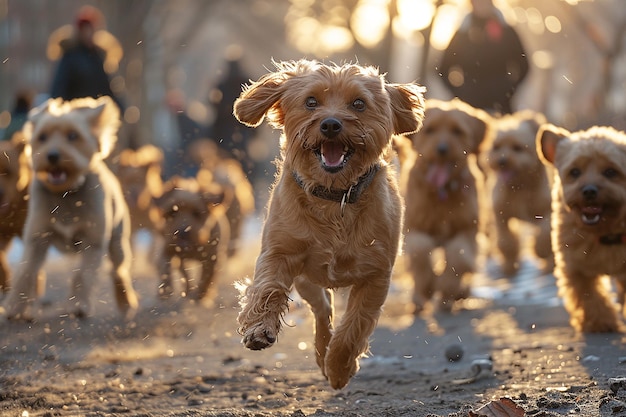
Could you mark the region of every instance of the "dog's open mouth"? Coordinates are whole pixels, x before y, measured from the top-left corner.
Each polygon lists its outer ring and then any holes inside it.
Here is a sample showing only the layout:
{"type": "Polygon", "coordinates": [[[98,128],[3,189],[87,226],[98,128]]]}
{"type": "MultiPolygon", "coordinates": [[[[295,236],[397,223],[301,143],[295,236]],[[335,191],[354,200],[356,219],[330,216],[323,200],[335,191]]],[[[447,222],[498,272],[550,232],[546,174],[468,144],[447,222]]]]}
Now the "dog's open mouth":
{"type": "Polygon", "coordinates": [[[353,152],[348,146],[336,141],[328,141],[323,143],[319,149],[315,151],[321,161],[323,167],[326,171],[333,172],[337,172],[343,168],[346,164],[353,152]]]}
{"type": "Polygon", "coordinates": [[[585,206],[581,208],[581,219],[584,224],[589,225],[593,225],[597,224],[600,220],[603,210],[601,206],[585,206]]]}
{"type": "Polygon", "coordinates": [[[516,175],[515,171],[514,171],[510,169],[502,168],[498,170],[498,176],[502,182],[507,183],[511,181],[515,176],[516,175]]]}
{"type": "Polygon", "coordinates": [[[67,172],[61,169],[57,168],[54,168],[47,171],[47,180],[50,184],[55,185],[60,185],[64,184],[67,180],[67,172]]]}

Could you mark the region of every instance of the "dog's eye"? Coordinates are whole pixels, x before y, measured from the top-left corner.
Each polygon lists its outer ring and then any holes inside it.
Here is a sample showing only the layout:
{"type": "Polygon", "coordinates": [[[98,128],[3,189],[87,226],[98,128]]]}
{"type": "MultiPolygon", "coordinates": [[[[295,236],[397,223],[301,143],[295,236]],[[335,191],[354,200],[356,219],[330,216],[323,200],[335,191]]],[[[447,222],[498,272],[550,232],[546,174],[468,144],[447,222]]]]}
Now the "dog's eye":
{"type": "Polygon", "coordinates": [[[308,97],[305,102],[306,107],[309,109],[314,109],[317,107],[318,103],[316,98],[314,97],[308,97]]]}
{"type": "Polygon", "coordinates": [[[361,99],[357,99],[353,101],[352,106],[355,110],[361,112],[365,110],[366,106],[365,102],[361,99]]]}
{"type": "Polygon", "coordinates": [[[41,142],[45,142],[47,138],[47,135],[45,133],[41,133],[37,138],[38,141],[41,142]]]}
{"type": "Polygon", "coordinates": [[[518,153],[523,151],[525,149],[520,145],[514,145],[513,147],[513,151],[518,153]]]}
{"type": "Polygon", "coordinates": [[[604,170],[603,174],[606,178],[611,179],[617,177],[619,173],[616,169],[612,168],[606,168],[608,169],[604,170]]]}
{"type": "Polygon", "coordinates": [[[578,168],[572,168],[569,172],[569,176],[571,176],[573,178],[578,178],[581,174],[581,170],[578,168]]]}
{"type": "Polygon", "coordinates": [[[79,136],[77,132],[72,130],[71,130],[67,133],[67,137],[69,141],[73,141],[77,140],[79,136]]]}

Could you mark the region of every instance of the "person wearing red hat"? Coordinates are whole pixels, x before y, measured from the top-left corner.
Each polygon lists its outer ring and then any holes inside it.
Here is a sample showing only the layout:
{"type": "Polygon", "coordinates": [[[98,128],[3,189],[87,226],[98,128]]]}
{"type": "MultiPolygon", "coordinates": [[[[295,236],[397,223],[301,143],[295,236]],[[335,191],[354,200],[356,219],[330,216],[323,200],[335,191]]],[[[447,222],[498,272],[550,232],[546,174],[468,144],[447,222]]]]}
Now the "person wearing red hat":
{"type": "Polygon", "coordinates": [[[105,51],[94,43],[94,34],[96,30],[101,29],[104,25],[104,17],[99,10],[91,6],[83,6],[77,13],[75,21],[74,36],[61,42],[63,53],[55,71],[49,95],[54,98],[59,97],[68,100],[85,97],[95,98],[106,95],[112,97],[122,112],[124,107],[121,100],[111,89],[109,76],[104,69],[105,51]]]}

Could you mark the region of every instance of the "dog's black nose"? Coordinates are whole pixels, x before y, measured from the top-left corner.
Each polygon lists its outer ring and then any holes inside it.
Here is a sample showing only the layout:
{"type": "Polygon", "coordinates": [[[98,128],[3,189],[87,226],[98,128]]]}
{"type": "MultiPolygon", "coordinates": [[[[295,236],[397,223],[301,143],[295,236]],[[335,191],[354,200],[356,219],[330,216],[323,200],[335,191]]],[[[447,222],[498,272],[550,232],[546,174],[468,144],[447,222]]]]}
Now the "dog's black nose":
{"type": "Polygon", "coordinates": [[[58,163],[60,159],[60,155],[58,151],[50,151],[47,156],[49,163],[54,164],[58,163]]]}
{"type": "Polygon", "coordinates": [[[320,129],[322,133],[328,138],[332,138],[341,132],[342,128],[342,123],[338,120],[334,118],[326,118],[321,122],[320,129]]]}
{"type": "Polygon", "coordinates": [[[503,157],[498,159],[498,166],[501,168],[506,168],[508,164],[508,160],[505,158],[503,157]]]}
{"type": "Polygon", "coordinates": [[[448,152],[449,148],[447,144],[445,143],[439,143],[437,147],[437,153],[441,156],[445,156],[448,152]]]}
{"type": "Polygon", "coordinates": [[[597,186],[592,184],[588,184],[583,187],[582,191],[583,197],[587,200],[594,200],[597,196],[598,192],[598,188],[597,186]]]}

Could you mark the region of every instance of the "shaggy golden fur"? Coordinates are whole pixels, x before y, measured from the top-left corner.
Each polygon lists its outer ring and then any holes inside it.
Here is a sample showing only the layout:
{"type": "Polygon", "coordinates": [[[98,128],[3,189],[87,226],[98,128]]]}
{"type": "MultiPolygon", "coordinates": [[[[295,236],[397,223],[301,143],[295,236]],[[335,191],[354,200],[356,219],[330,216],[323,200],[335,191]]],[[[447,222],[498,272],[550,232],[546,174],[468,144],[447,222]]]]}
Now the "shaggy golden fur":
{"type": "Polygon", "coordinates": [[[21,236],[27,213],[28,187],[31,177],[28,159],[28,151],[23,133],[19,132],[14,135],[10,141],[0,141],[0,291],[7,293],[10,285],[11,271],[7,259],[7,252],[13,238],[21,236]]]}
{"type": "Polygon", "coordinates": [[[492,134],[482,147],[482,166],[487,168],[487,178],[488,200],[491,204],[486,210],[487,225],[491,228],[488,234],[493,240],[494,253],[498,259],[503,274],[510,277],[515,275],[519,269],[520,243],[520,230],[512,227],[511,219],[516,219],[533,226],[534,250],[536,256],[544,261],[544,270],[548,273],[552,272],[554,264],[550,240],[550,218],[551,202],[548,169],[537,156],[536,137],[540,125],[546,122],[545,117],[539,113],[527,110],[493,119],[492,134]]]}
{"type": "Polygon", "coordinates": [[[230,229],[230,237],[227,253],[229,257],[235,255],[239,246],[242,229],[245,219],[254,212],[255,206],[253,189],[244,172],[240,162],[232,158],[224,157],[219,154],[218,149],[213,141],[200,139],[193,142],[190,146],[190,154],[196,158],[196,162],[201,168],[197,179],[201,182],[216,182],[222,186],[224,193],[224,200],[221,204],[225,207],[230,229]],[[202,179],[208,173],[210,173],[210,179],[202,179]]]}
{"type": "Polygon", "coordinates": [[[270,198],[267,217],[263,228],[261,253],[258,259],[252,283],[242,289],[241,310],[238,319],[245,347],[256,350],[267,348],[276,341],[281,328],[281,320],[288,307],[289,294],[293,286],[309,304],[315,317],[315,343],[317,363],[334,389],[343,388],[358,369],[358,358],[369,350],[368,339],[376,326],[390,283],[390,278],[400,241],[403,210],[393,167],[389,166],[392,135],[416,131],[420,127],[423,114],[423,88],[414,84],[390,84],[375,68],[349,64],[340,66],[302,60],[276,64],[277,70],[262,77],[244,90],[234,106],[235,116],[245,125],[258,126],[266,115],[271,125],[282,130],[281,155],[277,163],[279,170],[270,198]],[[330,289],[351,286],[345,314],[339,325],[334,329],[333,295],[330,289]]]}
{"type": "Polygon", "coordinates": [[[609,127],[593,127],[587,130],[573,133],[552,125],[543,125],[537,136],[537,150],[544,163],[556,167],[552,192],[552,244],[556,262],[555,271],[560,295],[570,316],[570,323],[578,332],[615,332],[624,330],[623,321],[618,317],[625,315],[626,276],[626,134],[609,127]],[[617,291],[617,300],[621,307],[619,311],[614,302],[606,281],[607,276],[613,277],[617,291]]]}
{"type": "Polygon", "coordinates": [[[482,142],[488,133],[489,117],[485,112],[474,108],[459,100],[445,101],[431,99],[426,101],[424,125],[420,131],[408,137],[412,144],[412,152],[403,151],[401,187],[406,203],[405,234],[405,255],[410,273],[414,280],[413,304],[415,313],[420,313],[428,302],[436,295],[440,296],[439,306],[444,310],[451,310],[454,301],[467,297],[469,291],[467,283],[476,267],[478,253],[477,240],[479,210],[476,177],[479,173],[476,167],[476,155],[482,142]],[[432,256],[436,248],[442,248],[445,256],[445,268],[443,272],[435,271],[432,256]]]}
{"type": "Polygon", "coordinates": [[[9,318],[32,319],[31,310],[36,297],[36,279],[51,245],[63,252],[80,254],[81,263],[73,278],[71,293],[68,299],[72,306],[70,311],[78,317],[88,316],[92,311],[91,290],[103,260],[108,257],[112,262],[111,272],[117,305],[128,317],[137,310],[138,302],[130,277],[131,248],[129,239],[130,221],[120,184],[103,160],[114,147],[119,123],[119,109],[108,96],[97,99],[80,99],[64,102],[60,99],[51,99],[31,112],[26,132],[32,149],[33,179],[31,183],[27,217],[23,235],[24,248],[22,260],[16,273],[15,281],[4,303],[5,313],[9,318]]]}
{"type": "Polygon", "coordinates": [[[162,220],[159,226],[165,241],[159,263],[160,280],[159,295],[164,300],[174,295],[173,271],[177,269],[184,282],[184,288],[180,293],[189,299],[199,300],[208,305],[212,302],[215,287],[213,283],[217,264],[224,257],[225,248],[228,243],[228,225],[223,214],[224,210],[220,203],[224,198],[222,188],[214,183],[200,183],[194,178],[184,178],[176,176],[164,183],[163,195],[155,200],[162,220]],[[201,262],[200,278],[197,283],[188,273],[189,261],[201,262]]]}

